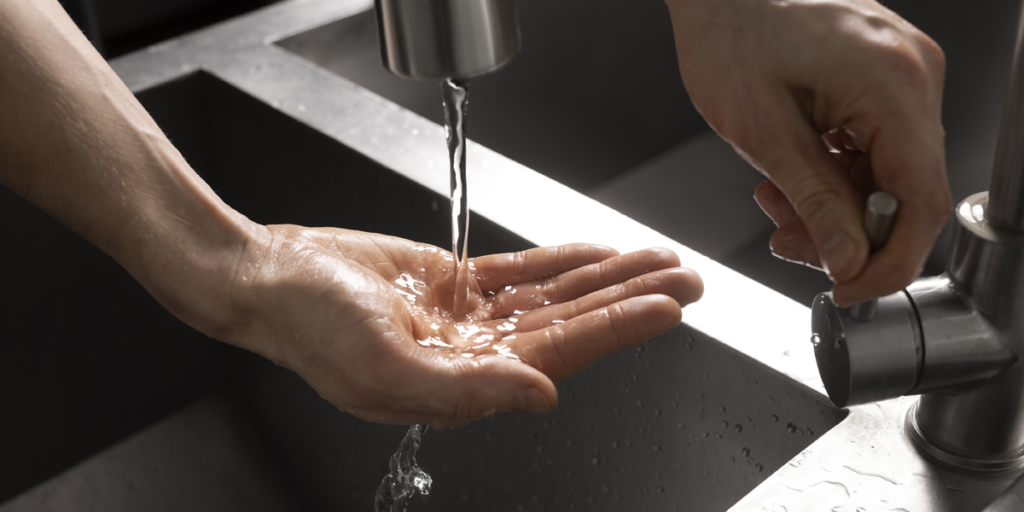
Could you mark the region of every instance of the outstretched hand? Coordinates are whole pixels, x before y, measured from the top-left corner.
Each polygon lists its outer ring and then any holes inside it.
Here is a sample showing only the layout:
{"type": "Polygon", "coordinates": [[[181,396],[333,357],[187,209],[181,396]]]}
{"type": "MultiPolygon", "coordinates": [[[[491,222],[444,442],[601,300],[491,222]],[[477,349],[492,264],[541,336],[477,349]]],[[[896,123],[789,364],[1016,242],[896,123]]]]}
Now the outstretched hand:
{"type": "Polygon", "coordinates": [[[459,322],[451,314],[455,279],[451,254],[435,247],[388,236],[338,229],[311,229],[294,226],[271,226],[245,254],[232,296],[242,312],[226,341],[252,350],[299,373],[320,394],[339,408],[366,420],[389,423],[423,423],[440,427],[456,426],[502,411],[545,412],[558,404],[554,382],[566,378],[608,354],[661,333],[679,324],[682,307],[700,298],[704,286],[695,272],[679,267],[678,257],[669,250],[651,249],[623,255],[603,246],[576,244],[471,259],[472,278],[468,298],[469,318],[459,322]]]}
{"type": "Polygon", "coordinates": [[[770,244],[778,256],[824,268],[835,282],[834,299],[845,305],[901,290],[917,277],[937,236],[952,210],[945,172],[941,110],[944,58],[936,42],[875,0],[670,0],[681,72],[692,101],[712,127],[768,178],[754,193],[759,204],[778,226],[770,244]],[[876,188],[891,193],[900,201],[900,208],[888,246],[872,256],[861,222],[866,198],[876,188]]]}

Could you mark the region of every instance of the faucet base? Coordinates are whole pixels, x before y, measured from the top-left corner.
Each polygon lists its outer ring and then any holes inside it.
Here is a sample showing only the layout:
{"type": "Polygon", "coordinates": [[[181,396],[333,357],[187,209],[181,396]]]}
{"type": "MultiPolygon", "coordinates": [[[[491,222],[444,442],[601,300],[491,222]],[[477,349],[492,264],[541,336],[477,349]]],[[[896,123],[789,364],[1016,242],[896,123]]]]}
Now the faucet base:
{"type": "Polygon", "coordinates": [[[1024,469],[1024,449],[1001,457],[991,458],[977,458],[953,452],[936,444],[930,440],[920,427],[917,417],[917,413],[920,402],[918,401],[911,405],[906,414],[904,430],[915,448],[924,456],[943,465],[956,469],[974,473],[998,473],[1024,469]]]}

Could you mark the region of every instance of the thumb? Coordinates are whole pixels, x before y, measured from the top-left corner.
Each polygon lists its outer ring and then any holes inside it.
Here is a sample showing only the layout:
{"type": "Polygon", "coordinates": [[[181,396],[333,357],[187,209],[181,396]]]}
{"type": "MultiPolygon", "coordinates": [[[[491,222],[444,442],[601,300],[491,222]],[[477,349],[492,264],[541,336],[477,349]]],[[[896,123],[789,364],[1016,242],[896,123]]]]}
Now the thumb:
{"type": "Polygon", "coordinates": [[[800,113],[794,104],[787,109],[777,109],[769,114],[775,125],[761,133],[771,134],[770,139],[762,136],[749,148],[739,147],[775,184],[783,192],[798,214],[817,250],[822,266],[834,281],[841,282],[854,278],[866,263],[869,253],[869,246],[862,227],[862,200],[847,174],[821,141],[819,134],[800,113]]]}

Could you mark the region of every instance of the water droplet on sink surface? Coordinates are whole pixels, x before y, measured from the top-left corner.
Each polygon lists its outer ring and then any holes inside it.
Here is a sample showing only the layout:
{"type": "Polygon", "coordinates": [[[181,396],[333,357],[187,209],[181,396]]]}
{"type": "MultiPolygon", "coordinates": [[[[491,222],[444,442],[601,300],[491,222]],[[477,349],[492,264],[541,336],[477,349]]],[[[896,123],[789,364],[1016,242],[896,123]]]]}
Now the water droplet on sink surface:
{"type": "Polygon", "coordinates": [[[743,429],[742,425],[740,424],[736,424],[735,426],[735,430],[737,433],[741,433],[743,429]]]}
{"type": "Polygon", "coordinates": [[[794,433],[798,430],[796,426],[792,423],[789,423],[787,426],[787,431],[792,434],[793,433],[794,433]]]}
{"type": "Polygon", "coordinates": [[[750,449],[745,447],[741,450],[741,452],[744,457],[748,457],[750,454],[750,449]]]}
{"type": "Polygon", "coordinates": [[[821,344],[821,337],[816,333],[811,336],[811,341],[812,345],[816,348],[821,344]]]}

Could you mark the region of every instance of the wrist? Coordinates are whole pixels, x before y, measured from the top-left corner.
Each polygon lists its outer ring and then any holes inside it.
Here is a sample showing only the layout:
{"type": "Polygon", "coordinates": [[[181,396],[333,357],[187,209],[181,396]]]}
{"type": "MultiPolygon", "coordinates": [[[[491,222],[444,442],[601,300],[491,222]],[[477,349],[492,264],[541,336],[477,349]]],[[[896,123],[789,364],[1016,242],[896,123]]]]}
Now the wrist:
{"type": "Polygon", "coordinates": [[[228,206],[197,176],[168,141],[162,152],[165,156],[159,170],[147,173],[161,182],[160,197],[147,197],[134,205],[137,218],[123,226],[121,234],[108,250],[162,305],[184,322],[207,335],[220,340],[228,339],[238,324],[238,308],[233,299],[233,290],[237,277],[243,270],[242,263],[260,242],[264,228],[228,206]]]}

